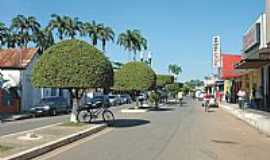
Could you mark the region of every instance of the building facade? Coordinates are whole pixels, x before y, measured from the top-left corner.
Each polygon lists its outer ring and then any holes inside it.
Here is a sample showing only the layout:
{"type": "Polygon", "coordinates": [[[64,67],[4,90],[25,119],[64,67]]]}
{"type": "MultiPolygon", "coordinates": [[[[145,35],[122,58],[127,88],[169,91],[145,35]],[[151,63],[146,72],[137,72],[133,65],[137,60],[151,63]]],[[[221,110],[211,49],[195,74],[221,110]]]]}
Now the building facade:
{"type": "Polygon", "coordinates": [[[33,65],[35,64],[38,58],[37,49],[31,48],[26,49],[6,49],[0,51],[0,74],[1,78],[0,97],[0,112],[4,112],[15,113],[19,112],[28,111],[32,107],[38,103],[39,103],[41,99],[48,97],[57,96],[64,96],[68,101],[69,95],[68,90],[53,89],[49,88],[45,89],[36,88],[33,86],[31,81],[33,65]]]}

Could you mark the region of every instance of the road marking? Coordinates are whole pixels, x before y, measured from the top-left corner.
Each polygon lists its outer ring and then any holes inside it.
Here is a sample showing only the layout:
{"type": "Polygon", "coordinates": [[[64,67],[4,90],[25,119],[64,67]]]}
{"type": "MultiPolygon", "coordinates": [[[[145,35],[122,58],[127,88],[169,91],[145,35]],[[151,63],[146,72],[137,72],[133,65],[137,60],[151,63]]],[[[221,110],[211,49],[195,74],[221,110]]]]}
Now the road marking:
{"type": "Polygon", "coordinates": [[[48,128],[56,126],[61,124],[63,123],[56,123],[54,124],[45,126],[33,129],[29,130],[23,131],[18,132],[9,134],[8,135],[0,136],[0,138],[7,138],[8,137],[17,135],[26,133],[33,132],[48,128]]]}
{"type": "Polygon", "coordinates": [[[96,138],[102,135],[104,135],[112,131],[114,129],[112,128],[108,128],[104,130],[90,136],[86,138],[80,140],[76,142],[70,143],[72,144],[67,145],[55,150],[44,155],[33,159],[34,160],[43,160],[54,159],[52,158],[60,154],[68,151],[82,144],[95,139],[96,138]]]}

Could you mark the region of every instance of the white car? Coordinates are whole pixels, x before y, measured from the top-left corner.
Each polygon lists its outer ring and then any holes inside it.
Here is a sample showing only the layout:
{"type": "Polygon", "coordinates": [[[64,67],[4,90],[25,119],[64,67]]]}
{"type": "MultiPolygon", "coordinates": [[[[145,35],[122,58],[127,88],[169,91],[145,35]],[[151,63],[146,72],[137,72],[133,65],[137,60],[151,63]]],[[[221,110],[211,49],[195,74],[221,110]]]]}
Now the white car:
{"type": "Polygon", "coordinates": [[[206,94],[205,92],[201,92],[198,98],[200,101],[204,101],[203,100],[206,94]]]}

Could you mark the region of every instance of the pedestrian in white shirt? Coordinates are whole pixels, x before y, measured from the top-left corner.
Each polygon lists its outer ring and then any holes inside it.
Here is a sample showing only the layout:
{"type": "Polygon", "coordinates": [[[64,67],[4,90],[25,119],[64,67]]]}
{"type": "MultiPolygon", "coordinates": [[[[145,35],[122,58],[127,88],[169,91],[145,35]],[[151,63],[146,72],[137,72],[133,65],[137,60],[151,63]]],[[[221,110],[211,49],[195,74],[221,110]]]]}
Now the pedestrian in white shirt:
{"type": "Polygon", "coordinates": [[[247,94],[246,96],[246,93],[244,89],[243,91],[242,87],[238,92],[237,94],[239,102],[239,108],[242,109],[243,109],[245,104],[247,94]]]}

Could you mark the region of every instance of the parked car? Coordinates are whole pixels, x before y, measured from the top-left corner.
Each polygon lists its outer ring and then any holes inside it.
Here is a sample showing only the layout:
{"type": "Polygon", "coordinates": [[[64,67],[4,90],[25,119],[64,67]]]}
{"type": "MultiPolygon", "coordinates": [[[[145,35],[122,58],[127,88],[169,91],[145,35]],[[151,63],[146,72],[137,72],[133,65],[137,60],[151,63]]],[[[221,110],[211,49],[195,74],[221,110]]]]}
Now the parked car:
{"type": "Polygon", "coordinates": [[[128,104],[132,103],[132,97],[131,99],[130,95],[126,94],[122,95],[120,95],[121,100],[122,104],[128,104]]]}
{"type": "Polygon", "coordinates": [[[122,104],[121,97],[118,95],[109,95],[109,101],[111,106],[115,106],[120,105],[122,104]]]}
{"type": "Polygon", "coordinates": [[[102,106],[106,107],[110,107],[111,106],[110,103],[109,96],[105,95],[101,95],[99,96],[95,96],[87,101],[87,103],[90,103],[95,104],[99,102],[103,103],[102,104],[102,106]]]}
{"type": "Polygon", "coordinates": [[[49,115],[54,116],[60,113],[67,113],[71,111],[71,110],[68,104],[67,99],[66,99],[63,97],[47,97],[49,98],[44,98],[36,105],[30,109],[30,112],[35,116],[45,116],[49,115]]]}

